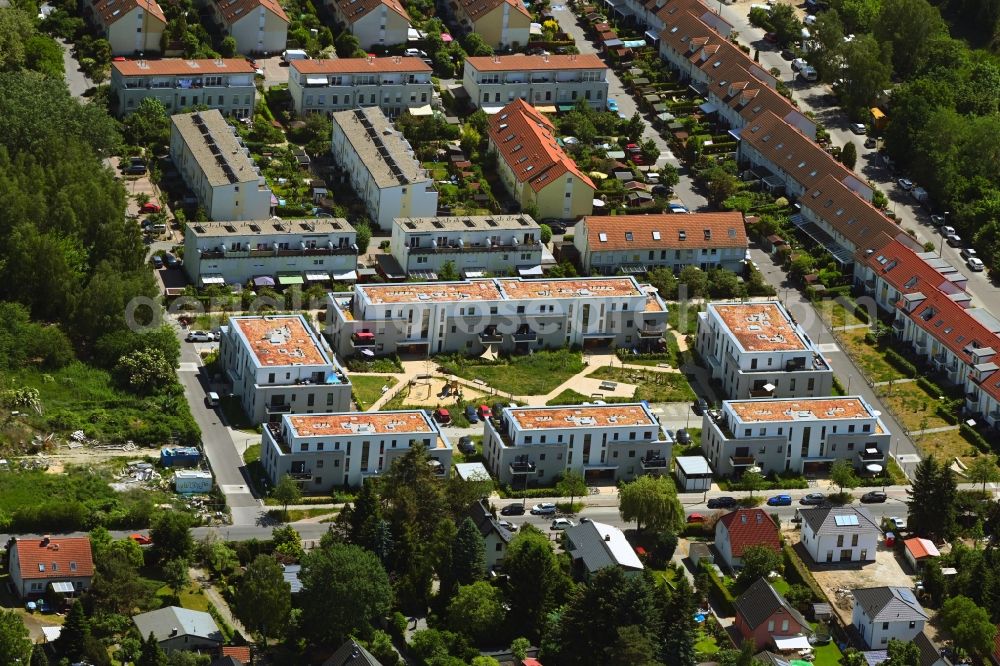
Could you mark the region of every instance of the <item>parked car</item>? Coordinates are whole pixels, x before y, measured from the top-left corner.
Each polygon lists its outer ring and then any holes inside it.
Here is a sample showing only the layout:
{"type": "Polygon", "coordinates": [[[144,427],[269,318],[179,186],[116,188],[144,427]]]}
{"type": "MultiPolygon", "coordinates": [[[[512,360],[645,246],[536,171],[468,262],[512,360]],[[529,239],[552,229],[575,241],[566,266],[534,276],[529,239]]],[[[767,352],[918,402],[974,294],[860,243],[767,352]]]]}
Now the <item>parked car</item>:
{"type": "Polygon", "coordinates": [[[422,50],[413,48],[409,48],[404,51],[404,55],[410,57],[427,58],[428,54],[422,50]]]}
{"type": "Polygon", "coordinates": [[[677,431],[676,436],[676,442],[683,445],[691,444],[691,438],[689,433],[686,428],[682,428],[677,431]]]}
{"type": "Polygon", "coordinates": [[[950,234],[945,237],[945,241],[949,246],[954,247],[959,247],[962,243],[962,239],[956,234],[950,234]]]}
{"type": "Polygon", "coordinates": [[[946,221],[944,215],[933,214],[929,216],[931,222],[934,227],[941,227],[946,221]]]}
{"type": "Polygon", "coordinates": [[[612,98],[608,98],[607,103],[607,110],[610,112],[618,113],[619,109],[618,104],[616,99],[612,98]]]}
{"type": "Polygon", "coordinates": [[[982,272],[985,267],[984,263],[979,258],[975,257],[971,257],[966,262],[970,270],[977,272],[982,272]]]}
{"type": "Polygon", "coordinates": [[[800,499],[800,503],[804,505],[820,505],[826,502],[826,498],[825,494],[821,493],[809,493],[800,499]]]}
{"type": "Polygon", "coordinates": [[[212,337],[210,333],[203,331],[190,331],[187,335],[185,339],[188,342],[212,342],[212,337]]]}
{"type": "Polygon", "coordinates": [[[164,265],[163,258],[159,255],[152,255],[151,259],[154,269],[158,270],[162,269],[164,265]]]}
{"type": "Polygon", "coordinates": [[[887,499],[887,494],[882,491],[871,491],[863,494],[860,501],[863,503],[884,503],[887,499]]]}
{"type": "Polygon", "coordinates": [[[490,407],[484,404],[478,406],[477,412],[479,417],[484,421],[488,420],[492,415],[490,407]]]}
{"type": "Polygon", "coordinates": [[[173,269],[180,267],[180,262],[178,258],[174,255],[170,253],[166,253],[164,259],[167,267],[173,269]]]}
{"type": "Polygon", "coordinates": [[[518,527],[515,523],[505,520],[498,521],[498,525],[511,532],[517,532],[518,527]]]}
{"type": "Polygon", "coordinates": [[[794,72],[798,72],[809,64],[802,58],[797,58],[792,60],[790,64],[791,68],[794,72]]]}
{"type": "Polygon", "coordinates": [[[479,423],[479,418],[475,408],[471,405],[467,405],[465,408],[464,413],[466,417],[470,423],[479,423]]]}
{"type": "Polygon", "coordinates": [[[566,518],[556,518],[551,522],[550,529],[553,530],[564,530],[571,527],[575,527],[575,523],[571,520],[566,518]]]}
{"type": "Polygon", "coordinates": [[[897,180],[897,183],[903,190],[908,191],[912,189],[914,185],[912,181],[906,178],[901,178],[897,180]]]}
{"type": "Polygon", "coordinates": [[[219,394],[213,391],[211,391],[206,394],[205,402],[206,406],[212,409],[219,406],[221,400],[219,394]]]}
{"type": "Polygon", "coordinates": [[[874,137],[867,137],[864,143],[864,147],[868,149],[872,149],[876,148],[877,144],[877,139],[874,137]]]}
{"type": "Polygon", "coordinates": [[[668,207],[670,213],[688,213],[690,212],[688,208],[681,204],[671,203],[668,207]]]}
{"type": "Polygon", "coordinates": [[[708,509],[722,509],[735,508],[738,503],[736,497],[724,496],[723,497],[713,498],[708,500],[707,505],[708,509]]]}
{"type": "Polygon", "coordinates": [[[699,513],[693,513],[687,516],[686,521],[689,524],[695,524],[704,523],[706,519],[704,515],[699,513]]]}
{"type": "Polygon", "coordinates": [[[767,505],[772,506],[791,506],[792,502],[791,496],[786,494],[782,494],[768,498],[767,505]]]}
{"type": "Polygon", "coordinates": [[[960,254],[963,259],[968,259],[978,257],[976,250],[973,248],[965,248],[961,250],[960,254]]]}
{"type": "Polygon", "coordinates": [[[467,455],[475,454],[477,450],[475,443],[472,440],[471,436],[466,435],[459,438],[458,448],[460,452],[467,455]]]}
{"type": "Polygon", "coordinates": [[[125,166],[122,170],[123,174],[128,175],[145,175],[147,172],[147,167],[143,164],[132,164],[125,166]]]}
{"type": "Polygon", "coordinates": [[[153,202],[147,202],[140,207],[140,213],[147,214],[153,213],[157,213],[161,212],[161,206],[153,202]]]}
{"type": "Polygon", "coordinates": [[[858,135],[866,135],[867,129],[864,123],[851,123],[849,129],[854,133],[858,135]]]}
{"type": "Polygon", "coordinates": [[[898,517],[886,517],[883,522],[892,530],[898,533],[906,530],[906,523],[905,519],[898,517]]]}
{"type": "Polygon", "coordinates": [[[556,511],[556,506],[552,503],[540,503],[533,506],[530,511],[532,515],[553,515],[556,511]]]}
{"type": "Polygon", "coordinates": [[[947,237],[948,235],[952,235],[956,233],[955,228],[949,225],[944,225],[939,228],[939,232],[942,236],[947,237]]]}
{"type": "Polygon", "coordinates": [[[501,515],[510,516],[519,516],[525,514],[525,507],[523,503],[513,503],[505,506],[500,510],[501,515]]]}
{"type": "Polygon", "coordinates": [[[706,400],[702,398],[698,398],[692,402],[692,407],[693,411],[698,415],[703,415],[708,408],[708,404],[706,400]]]}
{"type": "Polygon", "coordinates": [[[451,417],[448,409],[444,408],[437,408],[433,413],[433,417],[436,422],[443,424],[447,424],[451,422],[451,417]]]}
{"type": "Polygon", "coordinates": [[[149,545],[153,543],[152,539],[145,535],[136,533],[131,535],[130,534],[130,539],[134,541],[140,545],[149,545]]]}

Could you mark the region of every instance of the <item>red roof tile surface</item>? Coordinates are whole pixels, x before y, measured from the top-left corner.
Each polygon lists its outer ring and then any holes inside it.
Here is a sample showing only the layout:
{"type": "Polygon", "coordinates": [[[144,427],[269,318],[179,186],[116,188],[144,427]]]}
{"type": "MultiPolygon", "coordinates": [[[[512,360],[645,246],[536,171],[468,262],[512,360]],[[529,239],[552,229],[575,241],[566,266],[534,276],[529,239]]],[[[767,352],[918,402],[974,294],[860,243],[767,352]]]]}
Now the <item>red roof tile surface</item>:
{"type": "Polygon", "coordinates": [[[715,212],[711,213],[602,216],[588,216],[584,218],[588,247],[592,253],[601,251],[657,249],[747,247],[747,238],[742,214],[738,212],[715,212]]]}
{"type": "Polygon", "coordinates": [[[110,25],[115,23],[137,7],[143,9],[148,14],[158,19],[161,23],[166,24],[166,18],[159,4],[154,0],[99,0],[93,3],[94,11],[101,19],[104,25],[110,25]]]}
{"type": "Polygon", "coordinates": [[[90,542],[87,537],[56,537],[54,538],[17,538],[15,544],[20,572],[22,579],[36,579],[86,577],[92,576],[94,569],[90,542]]]}
{"type": "Polygon", "coordinates": [[[557,144],[552,123],[532,106],[522,100],[518,99],[505,107],[490,119],[489,137],[491,141],[502,158],[512,170],[516,179],[529,184],[536,193],[567,173],[574,175],[592,188],[596,189],[591,179],[580,171],[573,159],[557,144]]]}
{"type": "Polygon", "coordinates": [[[510,6],[513,10],[529,18],[531,14],[520,0],[457,0],[458,4],[461,8],[464,14],[472,21],[476,21],[493,11],[493,10],[506,4],[510,6]]]}
{"type": "Polygon", "coordinates": [[[243,664],[247,665],[250,664],[251,658],[251,650],[249,646],[222,646],[220,652],[220,657],[232,657],[243,664]]]}
{"type": "Polygon", "coordinates": [[[728,532],[733,557],[741,557],[746,548],[752,546],[765,546],[776,551],[780,551],[780,541],[777,527],[770,517],[761,508],[737,509],[723,516],[719,521],[728,532]]]}
{"type": "Polygon", "coordinates": [[[382,5],[384,5],[391,11],[401,16],[409,21],[410,17],[399,0],[336,0],[332,3],[336,5],[338,12],[349,23],[354,23],[382,5]]]}
{"type": "Polygon", "coordinates": [[[288,24],[289,18],[277,0],[218,0],[217,5],[223,20],[230,24],[237,22],[247,15],[251,14],[259,7],[263,7],[271,12],[288,24]]]}

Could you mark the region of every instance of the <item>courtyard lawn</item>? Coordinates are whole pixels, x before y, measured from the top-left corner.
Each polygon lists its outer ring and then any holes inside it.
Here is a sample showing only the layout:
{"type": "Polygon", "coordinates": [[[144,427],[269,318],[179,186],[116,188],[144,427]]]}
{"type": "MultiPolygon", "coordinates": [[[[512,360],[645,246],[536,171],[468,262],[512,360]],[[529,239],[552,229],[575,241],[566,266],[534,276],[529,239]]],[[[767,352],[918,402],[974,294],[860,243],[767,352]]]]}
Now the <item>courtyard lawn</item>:
{"type": "MultiPolygon", "coordinates": [[[[594,398],[582,394],[572,389],[566,389],[545,403],[549,406],[566,405],[578,405],[587,402],[593,402],[594,398]]],[[[599,399],[607,403],[617,403],[632,402],[636,398],[628,397],[622,397],[606,396],[599,399]]]]}
{"type": "MultiPolygon", "coordinates": [[[[868,325],[868,323],[862,320],[850,309],[833,300],[825,300],[814,305],[820,313],[824,321],[828,322],[833,328],[842,328],[846,326],[868,325]]],[[[857,329],[863,331],[867,329],[857,329]]]]}
{"type": "Polygon", "coordinates": [[[866,375],[875,382],[881,382],[902,378],[902,373],[892,367],[877,348],[865,342],[865,335],[868,329],[860,328],[837,332],[841,345],[855,361],[862,371],[866,375]]]}
{"type": "Polygon", "coordinates": [[[877,388],[882,402],[887,405],[909,431],[946,427],[952,425],[937,414],[937,408],[941,403],[939,399],[930,395],[916,382],[894,382],[891,386],[884,386],[877,388]]]}
{"type": "Polygon", "coordinates": [[[959,458],[966,464],[970,463],[977,453],[976,448],[963,436],[957,427],[953,430],[911,436],[920,453],[924,456],[934,455],[938,460],[950,465],[955,458],[959,458]]]}
{"type": "Polygon", "coordinates": [[[163,606],[171,605],[176,597],[179,602],[181,607],[192,610],[208,612],[210,602],[201,590],[194,591],[192,585],[186,585],[180,592],[180,594],[176,594],[171,587],[164,585],[156,591],[156,595],[160,600],[163,606]]]}
{"type": "Polygon", "coordinates": [[[480,380],[500,392],[518,396],[545,395],[584,369],[581,353],[567,350],[539,351],[530,355],[510,357],[496,363],[482,363],[476,358],[472,359],[452,356],[438,361],[444,371],[469,380],[480,380]]]}
{"type": "Polygon", "coordinates": [[[697,640],[694,646],[696,653],[703,656],[710,657],[718,652],[720,648],[715,637],[710,634],[699,627],[697,635],[697,640]]]}
{"type": "MultiPolygon", "coordinates": [[[[813,662],[814,666],[840,666],[842,657],[842,653],[834,640],[832,640],[825,645],[813,646],[815,658],[813,662]]],[[[817,627],[817,623],[812,623],[813,630],[817,627]]]]}
{"type": "Polygon", "coordinates": [[[360,411],[365,411],[382,396],[384,386],[391,390],[398,383],[398,379],[389,375],[349,375],[352,386],[352,396],[360,411]]]}
{"type": "Polygon", "coordinates": [[[637,385],[634,396],[634,400],[645,400],[651,402],[685,402],[694,400],[696,396],[684,374],[673,372],[661,372],[649,370],[603,366],[588,375],[590,377],[637,385]]]}

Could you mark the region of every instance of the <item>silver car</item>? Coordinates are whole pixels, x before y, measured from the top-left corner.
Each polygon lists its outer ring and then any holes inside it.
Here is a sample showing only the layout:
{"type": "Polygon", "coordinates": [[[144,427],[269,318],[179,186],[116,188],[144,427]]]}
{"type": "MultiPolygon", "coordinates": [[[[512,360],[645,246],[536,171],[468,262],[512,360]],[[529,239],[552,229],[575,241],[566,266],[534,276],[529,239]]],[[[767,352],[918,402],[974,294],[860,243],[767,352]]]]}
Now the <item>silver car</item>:
{"type": "Polygon", "coordinates": [[[983,271],[985,267],[983,262],[977,257],[969,257],[966,262],[970,270],[977,272],[983,271]]]}
{"type": "Polygon", "coordinates": [[[533,506],[530,512],[534,515],[552,515],[556,513],[556,506],[552,503],[541,503],[533,506]]]}

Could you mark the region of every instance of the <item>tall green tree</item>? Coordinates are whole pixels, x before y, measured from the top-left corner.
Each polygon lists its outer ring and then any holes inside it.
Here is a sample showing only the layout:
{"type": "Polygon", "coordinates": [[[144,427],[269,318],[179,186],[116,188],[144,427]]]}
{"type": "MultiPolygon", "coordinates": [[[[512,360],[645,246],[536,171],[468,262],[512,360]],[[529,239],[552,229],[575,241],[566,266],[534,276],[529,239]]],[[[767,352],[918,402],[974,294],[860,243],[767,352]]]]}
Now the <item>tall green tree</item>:
{"type": "Polygon", "coordinates": [[[154,520],[150,533],[153,543],[154,552],[160,561],[165,561],[180,558],[186,559],[191,554],[194,544],[190,531],[191,519],[189,515],[183,512],[175,511],[166,511],[159,514],[154,520]]]}
{"type": "Polygon", "coordinates": [[[843,106],[852,118],[864,118],[872,104],[891,84],[891,44],[879,42],[869,35],[861,34],[841,47],[841,54],[843,58],[842,82],[835,87],[840,95],[843,106]]]}
{"type": "Polygon", "coordinates": [[[457,534],[451,548],[452,554],[452,569],[455,581],[460,585],[469,585],[482,579],[486,573],[485,541],[479,529],[471,518],[467,518],[459,524],[457,534]]]}
{"type": "Polygon", "coordinates": [[[914,481],[909,492],[910,497],[908,501],[909,517],[908,526],[916,534],[930,538],[945,540],[951,537],[955,529],[956,514],[955,503],[957,488],[954,473],[946,466],[939,464],[934,456],[928,456],[917,465],[914,476],[914,481]]]}
{"type": "Polygon", "coordinates": [[[301,500],[302,492],[298,483],[289,475],[285,473],[271,492],[271,497],[281,504],[283,515],[286,521],[288,517],[287,508],[289,504],[293,504],[301,500]]]}
{"type": "Polygon", "coordinates": [[[263,641],[269,638],[278,638],[286,633],[291,609],[291,591],[289,583],[284,580],[283,568],[273,557],[261,554],[250,564],[241,579],[236,592],[235,612],[243,625],[263,641]]]}
{"type": "Polygon", "coordinates": [[[87,643],[90,637],[90,623],[84,611],[81,601],[77,598],[72,605],[64,623],[60,634],[56,642],[56,647],[59,653],[72,659],[78,659],[85,654],[87,643]]]}
{"type": "Polygon", "coordinates": [[[27,663],[31,656],[32,650],[32,642],[27,628],[19,614],[12,610],[0,609],[0,663],[11,664],[19,662],[27,663]]]}
{"type": "Polygon", "coordinates": [[[841,152],[840,161],[849,169],[853,171],[856,165],[858,155],[857,152],[857,148],[853,142],[847,142],[841,152]]]}
{"type": "Polygon", "coordinates": [[[317,641],[338,644],[354,633],[366,634],[377,620],[385,615],[391,607],[393,595],[387,574],[373,554],[354,545],[330,544],[311,551],[303,558],[300,578],[302,585],[301,600],[303,628],[308,636],[317,641]]]}
{"type": "Polygon", "coordinates": [[[970,482],[977,483],[982,483],[983,492],[986,492],[986,484],[1000,481],[1000,469],[998,469],[997,456],[990,454],[981,454],[975,458],[969,463],[966,475],[970,482]]]}
{"type": "Polygon", "coordinates": [[[383,521],[381,503],[375,481],[371,479],[366,479],[351,508],[349,523],[348,541],[369,550],[374,550],[378,525],[383,521]]]}
{"type": "Polygon", "coordinates": [[[546,535],[527,523],[510,542],[504,562],[504,568],[509,578],[505,592],[509,610],[508,618],[513,634],[537,638],[545,618],[563,598],[571,584],[561,570],[546,535]]]}
{"type": "Polygon", "coordinates": [[[963,596],[956,596],[946,600],[942,606],[939,617],[943,627],[950,632],[956,644],[971,653],[985,657],[990,654],[997,629],[986,610],[967,597],[963,596]]]}
{"type": "Polygon", "coordinates": [[[778,552],[766,546],[760,545],[753,545],[744,549],[741,559],[743,565],[737,577],[737,585],[744,589],[760,578],[766,579],[771,571],[780,571],[782,567],[782,557],[778,552]]]}
{"type": "Polygon", "coordinates": [[[694,616],[697,605],[694,593],[686,577],[681,576],[673,589],[662,587],[665,596],[661,601],[663,628],[661,650],[661,661],[671,666],[694,666],[698,662],[695,649],[696,635],[694,616]]]}
{"type": "Polygon", "coordinates": [[[878,19],[874,24],[874,36],[878,41],[891,45],[893,66],[897,74],[904,78],[908,78],[923,67],[931,40],[947,33],[947,28],[939,13],[937,8],[924,0],[881,0],[881,9],[878,19]]]}
{"type": "Polygon", "coordinates": [[[888,660],[882,663],[890,666],[921,666],[921,657],[919,648],[913,642],[890,639],[887,646],[888,660]]]}
{"type": "Polygon", "coordinates": [[[449,628],[464,634],[475,643],[483,642],[496,634],[497,628],[502,625],[504,618],[503,600],[501,591],[483,580],[469,585],[461,585],[449,605],[447,613],[449,628]]]}
{"type": "Polygon", "coordinates": [[[678,532],[684,521],[684,513],[677,496],[676,487],[669,478],[644,474],[631,482],[622,485],[619,492],[619,511],[622,519],[626,522],[636,521],[636,530],[642,531],[643,526],[657,530],[666,529],[678,532]]]}
{"type": "Polygon", "coordinates": [[[855,472],[852,464],[847,459],[838,459],[832,466],[830,472],[830,479],[838,488],[839,492],[855,488],[860,482],[855,472]]]}
{"type": "Polygon", "coordinates": [[[134,111],[133,111],[123,120],[124,134],[124,139],[129,144],[137,146],[162,148],[169,144],[170,130],[170,122],[167,110],[162,101],[154,97],[144,97],[134,111]]]}
{"type": "Polygon", "coordinates": [[[149,635],[142,643],[138,662],[138,666],[167,666],[167,658],[154,634],[151,631],[149,635]]]}
{"type": "Polygon", "coordinates": [[[561,497],[569,496],[571,506],[576,496],[584,496],[587,492],[587,485],[584,476],[570,469],[556,484],[556,491],[561,497]]]}

